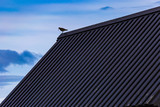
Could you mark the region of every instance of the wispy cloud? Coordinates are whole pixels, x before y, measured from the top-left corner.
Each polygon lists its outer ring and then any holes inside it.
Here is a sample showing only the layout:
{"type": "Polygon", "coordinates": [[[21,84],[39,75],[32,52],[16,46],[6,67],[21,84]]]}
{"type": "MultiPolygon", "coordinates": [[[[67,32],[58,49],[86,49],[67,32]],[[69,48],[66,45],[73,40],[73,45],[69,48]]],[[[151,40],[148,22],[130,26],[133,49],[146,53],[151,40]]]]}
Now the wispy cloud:
{"type": "Polygon", "coordinates": [[[23,77],[23,76],[9,75],[0,75],[0,87],[7,85],[9,85],[9,82],[15,82],[20,81],[23,77]]]}
{"type": "Polygon", "coordinates": [[[9,75],[0,75],[0,82],[16,82],[22,79],[23,77],[23,76],[9,75]]]}
{"type": "Polygon", "coordinates": [[[42,4],[26,5],[21,5],[10,7],[0,7],[0,12],[18,13],[37,14],[56,14],[54,15],[59,14],[80,14],[90,12],[97,11],[100,7],[104,7],[104,4],[102,3],[51,3],[49,4],[42,4]]]}
{"type": "Polygon", "coordinates": [[[2,0],[1,4],[0,5],[0,12],[5,12],[3,11],[10,12],[19,12],[23,13],[25,12],[37,14],[44,14],[48,13],[53,14],[63,14],[68,13],[66,14],[73,13],[71,14],[77,13],[95,11],[102,7],[102,9],[108,9],[111,7],[118,8],[127,7],[131,7],[149,5],[149,4],[151,5],[156,2],[156,3],[160,3],[159,2],[158,0],[131,0],[133,1],[127,0],[120,0],[122,1],[116,0],[109,1],[103,0],[24,0],[2,0]]]}
{"type": "Polygon", "coordinates": [[[100,8],[100,10],[107,10],[114,9],[112,7],[108,6],[100,8]]]}
{"type": "MultiPolygon", "coordinates": [[[[79,3],[84,2],[90,2],[93,0],[1,0],[1,5],[16,5],[14,4],[23,5],[29,5],[38,4],[42,4],[57,3],[74,3],[81,2],[79,3]]],[[[102,0],[98,0],[100,1],[102,0]]]]}
{"type": "Polygon", "coordinates": [[[80,12],[85,12],[94,11],[98,10],[101,6],[105,6],[104,5],[103,3],[64,3],[66,4],[62,3],[64,4],[60,3],[62,4],[51,4],[35,5],[31,6],[26,8],[26,10],[28,9],[32,9],[36,11],[47,12],[52,12],[50,13],[57,12],[75,12],[73,11],[80,12]]]}
{"type": "MultiPolygon", "coordinates": [[[[13,89],[19,82],[8,82],[6,83],[7,82],[3,83],[8,85],[0,86],[0,104],[4,99],[13,89]]],[[[0,82],[0,84],[1,84],[1,83],[0,82]]]]}
{"type": "Polygon", "coordinates": [[[36,55],[28,51],[25,51],[19,54],[18,52],[10,50],[0,50],[0,72],[7,72],[7,70],[5,68],[11,64],[17,64],[21,65],[26,64],[33,64],[36,59],[37,59],[36,55]]]}
{"type": "Polygon", "coordinates": [[[9,11],[11,10],[4,12],[0,12],[0,49],[12,49],[18,51],[29,50],[43,54],[53,45],[60,33],[57,29],[60,26],[67,28],[67,29],[72,30],[89,25],[94,24],[112,19],[147,9],[154,7],[157,5],[159,5],[155,3],[159,0],[132,0],[134,1],[126,0],[120,0],[122,1],[116,0],[111,1],[101,0],[87,0],[87,2],[83,0],[78,2],[73,0],[69,1],[64,0],[55,2],[56,1],[47,3],[48,0],[47,1],[43,0],[39,1],[30,1],[13,0],[13,5],[8,5],[10,4],[6,1],[11,1],[9,0],[2,0],[4,1],[6,5],[0,5],[4,8],[14,9],[19,11],[9,11]],[[29,40],[35,41],[28,44],[29,40]],[[29,2],[27,3],[25,5],[25,2],[29,2]],[[23,2],[24,3],[19,3],[19,2],[23,2]]]}
{"type": "Polygon", "coordinates": [[[160,4],[160,1],[155,2],[159,4],[160,4]]]}
{"type": "Polygon", "coordinates": [[[10,84],[5,82],[4,82],[0,82],[0,87],[4,87],[5,86],[10,84]]]}

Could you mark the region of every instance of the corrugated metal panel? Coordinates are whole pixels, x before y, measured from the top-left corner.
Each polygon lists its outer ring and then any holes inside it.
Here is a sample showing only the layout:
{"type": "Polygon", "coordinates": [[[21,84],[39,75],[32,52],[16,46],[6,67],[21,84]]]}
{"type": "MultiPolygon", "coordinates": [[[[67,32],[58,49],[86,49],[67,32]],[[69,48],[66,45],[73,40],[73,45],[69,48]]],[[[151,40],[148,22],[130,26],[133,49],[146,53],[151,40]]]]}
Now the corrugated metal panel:
{"type": "Polygon", "coordinates": [[[159,68],[159,61],[160,19],[160,7],[143,12],[99,24],[84,28],[74,31],[62,34],[59,38],[56,43],[36,65],[18,85],[2,103],[1,106],[112,106],[136,105],[139,104],[149,103],[152,98],[159,89],[159,68]]]}

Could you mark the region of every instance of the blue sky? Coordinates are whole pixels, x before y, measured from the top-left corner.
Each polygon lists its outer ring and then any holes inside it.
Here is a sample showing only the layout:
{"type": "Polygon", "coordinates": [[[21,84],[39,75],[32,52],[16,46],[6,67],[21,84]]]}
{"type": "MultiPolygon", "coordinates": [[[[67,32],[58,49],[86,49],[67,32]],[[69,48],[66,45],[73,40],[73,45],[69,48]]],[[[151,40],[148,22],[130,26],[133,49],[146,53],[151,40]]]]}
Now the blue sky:
{"type": "Polygon", "coordinates": [[[0,5],[0,103],[18,83],[29,71],[35,64],[47,51],[55,42],[57,37],[62,33],[58,31],[58,27],[64,27],[70,30],[69,31],[86,26],[94,24],[116,18],[127,15],[144,10],[159,6],[160,4],[160,0],[1,0],[0,5]]]}

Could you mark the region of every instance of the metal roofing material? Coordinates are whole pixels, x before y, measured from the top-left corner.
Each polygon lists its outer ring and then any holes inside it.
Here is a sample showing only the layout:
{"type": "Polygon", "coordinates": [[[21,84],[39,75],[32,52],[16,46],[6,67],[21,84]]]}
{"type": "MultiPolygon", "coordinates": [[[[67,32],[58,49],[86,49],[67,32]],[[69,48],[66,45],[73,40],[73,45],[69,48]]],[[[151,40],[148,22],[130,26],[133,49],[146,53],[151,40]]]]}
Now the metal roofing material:
{"type": "Polygon", "coordinates": [[[160,7],[138,13],[113,20],[84,28],[69,32],[60,35],[56,43],[52,47],[32,69],[18,85],[1,104],[1,106],[111,106],[109,107],[118,106],[125,106],[141,104],[147,104],[151,102],[156,94],[160,90],[159,83],[160,70],[159,65],[159,55],[160,25],[160,7]]]}

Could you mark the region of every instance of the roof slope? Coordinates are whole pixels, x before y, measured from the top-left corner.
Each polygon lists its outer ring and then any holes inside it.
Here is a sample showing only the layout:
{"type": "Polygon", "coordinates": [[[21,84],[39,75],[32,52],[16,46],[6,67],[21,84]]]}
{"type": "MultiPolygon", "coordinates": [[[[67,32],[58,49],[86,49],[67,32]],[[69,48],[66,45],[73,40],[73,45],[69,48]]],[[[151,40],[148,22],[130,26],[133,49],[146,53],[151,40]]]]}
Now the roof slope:
{"type": "Polygon", "coordinates": [[[159,68],[159,61],[160,19],[160,7],[135,14],[95,25],[65,33],[59,36],[58,40],[53,46],[34,67],[2,103],[1,106],[64,106],[70,106],[68,105],[77,106],[118,106],[143,104],[153,102],[154,97],[160,88],[159,85],[159,75],[160,77],[159,68]]]}

